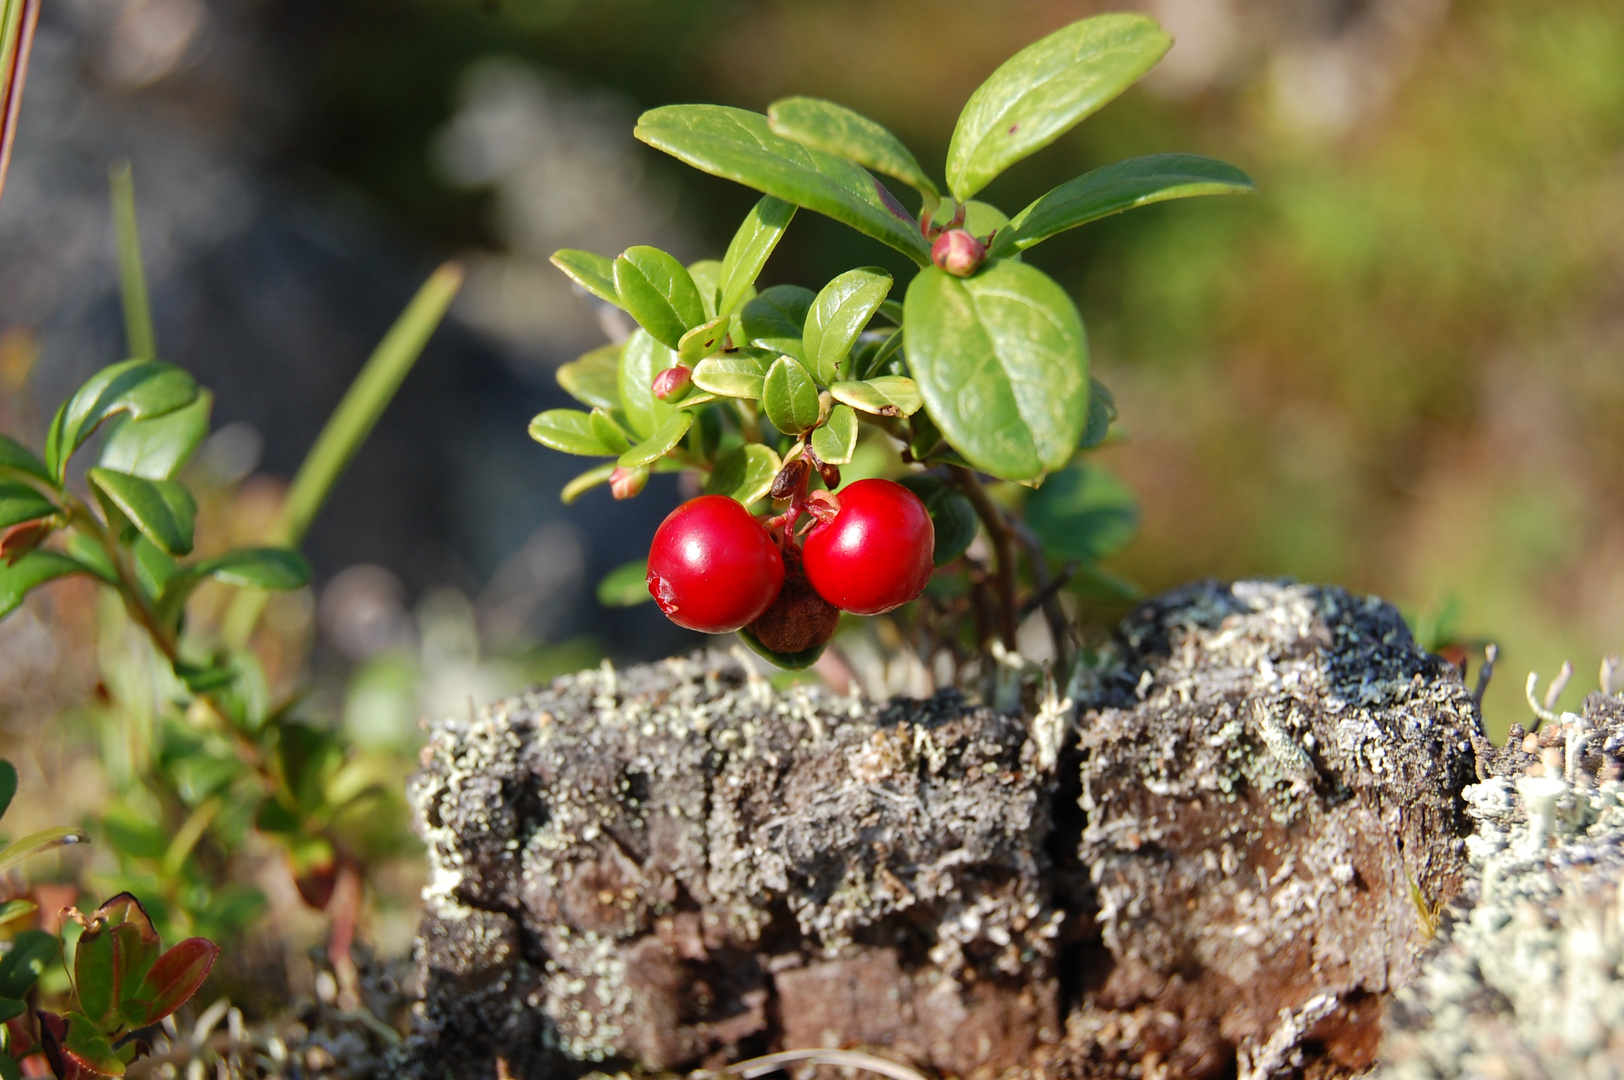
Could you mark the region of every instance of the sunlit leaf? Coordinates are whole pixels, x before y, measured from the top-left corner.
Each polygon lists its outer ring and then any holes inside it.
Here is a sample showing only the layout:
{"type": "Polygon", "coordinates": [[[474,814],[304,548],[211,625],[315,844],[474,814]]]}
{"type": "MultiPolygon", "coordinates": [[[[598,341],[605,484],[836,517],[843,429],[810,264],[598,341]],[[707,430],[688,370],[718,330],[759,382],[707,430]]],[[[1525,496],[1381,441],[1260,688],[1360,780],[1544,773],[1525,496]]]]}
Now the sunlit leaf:
{"type": "Polygon", "coordinates": [[[732,322],[731,315],[722,315],[693,328],[684,334],[679,342],[677,351],[680,362],[691,366],[722,349],[732,322]]]}
{"type": "Polygon", "coordinates": [[[716,311],[720,314],[731,314],[743,303],[765,265],[768,258],[786,230],[797,209],[794,205],[768,195],[758,201],[735,232],[723,260],[719,284],[720,297],[716,311]]]}
{"type": "Polygon", "coordinates": [[[1172,40],[1150,17],[1134,14],[1107,14],[1081,20],[1054,32],[1009,58],[973,93],[960,114],[948,149],[947,180],[954,197],[962,202],[970,198],[1012,164],[1046,146],[1129,87],[1155,65],[1171,46],[1172,40]]]}
{"type": "Polygon", "coordinates": [[[580,495],[593,488],[607,483],[618,466],[615,461],[590,469],[576,477],[563,487],[560,498],[565,505],[573,503],[580,495]]]}
{"type": "Polygon", "coordinates": [[[610,456],[615,452],[600,437],[594,427],[591,415],[578,410],[556,409],[546,411],[533,418],[528,429],[530,436],[544,446],[567,453],[590,456],[610,456]]]}
{"type": "Polygon", "coordinates": [[[807,316],[817,295],[801,286],[781,285],[766,289],[745,305],[740,320],[748,343],[775,353],[803,359],[802,335],[807,316]]]}
{"type": "Polygon", "coordinates": [[[694,414],[686,411],[674,411],[651,436],[621,454],[619,461],[621,467],[630,468],[650,464],[667,453],[679,444],[693,422],[694,414]]]}
{"type": "Polygon", "coordinates": [[[617,455],[630,448],[633,442],[608,411],[600,408],[594,410],[589,414],[590,428],[593,433],[611,454],[617,455]]]}
{"type": "Polygon", "coordinates": [[[827,100],[808,97],[791,97],[774,102],[768,109],[768,123],[774,132],[811,148],[846,159],[907,184],[932,200],[939,197],[939,191],[904,144],[882,125],[850,109],[827,100]]]}
{"type": "Polygon", "coordinates": [[[892,284],[891,275],[882,269],[869,267],[847,271],[829,282],[815,297],[807,313],[802,332],[803,358],[808,368],[822,385],[828,385],[847,375],[847,357],[858,336],[888,294],[892,284]]]}
{"type": "Polygon", "coordinates": [[[617,307],[623,307],[615,285],[613,273],[613,260],[603,256],[581,250],[563,249],[554,253],[549,261],[578,285],[593,295],[617,307]]]}
{"type": "Polygon", "coordinates": [[[700,362],[694,369],[694,382],[703,390],[726,397],[759,399],[763,391],[764,377],[769,366],[762,358],[745,353],[736,353],[708,358],[700,362]]]}
{"type": "Polygon", "coordinates": [[[869,380],[836,382],[830,389],[831,395],[838,401],[870,414],[909,416],[921,409],[922,398],[917,384],[912,379],[901,376],[880,376],[869,380]]]}
{"type": "Polygon", "coordinates": [[[718,459],[705,485],[705,493],[726,495],[746,505],[765,497],[782,465],[779,455],[771,448],[758,443],[746,443],[725,454],[718,459]]]}
{"type": "Polygon", "coordinates": [[[714,319],[719,313],[716,304],[719,295],[722,272],[722,262],[714,259],[704,259],[689,264],[686,268],[699,294],[706,320],[714,319]]]}
{"type": "Polygon", "coordinates": [[[633,434],[640,439],[646,438],[665,422],[673,410],[673,406],[654,397],[652,387],[654,376],[677,363],[676,353],[658,342],[646,331],[641,329],[633,332],[626,342],[622,353],[619,377],[620,404],[633,434]]]}
{"type": "Polygon", "coordinates": [[[605,606],[622,607],[639,605],[653,599],[647,584],[647,560],[638,560],[620,566],[613,570],[600,581],[596,593],[598,601],[605,606]]]}
{"type": "Polygon", "coordinates": [[[88,471],[88,478],[103,502],[114,506],[145,536],[162,551],[173,556],[183,556],[192,550],[196,505],[189,491],[178,482],[170,480],[151,480],[96,466],[88,471]]]}
{"type": "Polygon", "coordinates": [[[668,253],[649,246],[635,246],[628,249],[614,261],[613,268],[616,289],[628,313],[661,344],[674,349],[688,330],[706,321],[705,309],[697,287],[683,265],[668,253]]]}
{"type": "Polygon", "coordinates": [[[213,397],[207,390],[201,390],[193,402],[163,415],[143,420],[120,417],[111,424],[98,460],[100,466],[152,480],[171,479],[191,457],[208,433],[213,397]]]}
{"type": "Polygon", "coordinates": [[[856,448],[859,424],[855,413],[848,405],[840,404],[832,408],[825,423],[813,431],[811,439],[812,450],[822,462],[834,465],[850,464],[856,448]]]}
{"type": "Polygon", "coordinates": [[[559,385],[574,398],[589,407],[616,408],[620,403],[618,386],[621,344],[610,344],[588,352],[574,361],[562,365],[557,369],[556,378],[559,385]]]}
{"type": "Polygon", "coordinates": [[[769,369],[763,384],[762,403],[768,419],[779,431],[792,435],[799,435],[817,423],[820,412],[819,394],[813,378],[799,362],[789,356],[780,356],[769,369]]]}

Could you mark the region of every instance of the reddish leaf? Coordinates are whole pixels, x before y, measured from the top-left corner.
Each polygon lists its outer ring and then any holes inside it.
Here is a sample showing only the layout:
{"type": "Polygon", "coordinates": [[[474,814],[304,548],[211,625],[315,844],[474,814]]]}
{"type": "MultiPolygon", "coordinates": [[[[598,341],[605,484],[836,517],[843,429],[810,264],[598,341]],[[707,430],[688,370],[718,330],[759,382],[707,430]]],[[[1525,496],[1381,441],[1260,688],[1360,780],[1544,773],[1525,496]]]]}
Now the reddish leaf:
{"type": "Polygon", "coordinates": [[[55,525],[49,518],[16,524],[0,532],[0,562],[10,565],[35,548],[55,530],[55,525]]]}
{"type": "Polygon", "coordinates": [[[100,906],[91,916],[92,920],[112,925],[129,924],[138,928],[142,942],[154,948],[159,946],[160,940],[150,918],[138,900],[126,891],[110,899],[100,906]]]}
{"type": "Polygon", "coordinates": [[[81,1068],[90,1072],[110,1076],[123,1076],[125,1069],[125,1063],[114,1049],[110,1041],[89,1018],[79,1013],[69,1012],[66,1017],[67,1024],[66,1036],[62,1041],[62,1049],[66,1057],[81,1068]]]}
{"type": "Polygon", "coordinates": [[[161,944],[149,917],[137,900],[129,893],[122,893],[103,904],[87,919],[75,912],[74,917],[86,927],[78,945],[75,960],[75,982],[82,1011],[104,1027],[116,1028],[124,1002],[142,983],[157,957],[161,944]]]}
{"type": "Polygon", "coordinates": [[[36,1014],[38,1018],[41,1048],[54,1076],[61,1080],[73,1080],[81,1075],[81,1071],[75,1063],[65,1057],[61,1045],[66,1036],[67,1022],[62,1016],[40,1009],[36,1014]]]}
{"type": "Polygon", "coordinates": [[[205,938],[197,937],[179,943],[162,955],[151,967],[135,995],[124,1002],[124,1015],[132,1027],[143,1027],[156,1023],[172,1013],[198,990],[208,975],[220,951],[218,946],[205,938]]]}

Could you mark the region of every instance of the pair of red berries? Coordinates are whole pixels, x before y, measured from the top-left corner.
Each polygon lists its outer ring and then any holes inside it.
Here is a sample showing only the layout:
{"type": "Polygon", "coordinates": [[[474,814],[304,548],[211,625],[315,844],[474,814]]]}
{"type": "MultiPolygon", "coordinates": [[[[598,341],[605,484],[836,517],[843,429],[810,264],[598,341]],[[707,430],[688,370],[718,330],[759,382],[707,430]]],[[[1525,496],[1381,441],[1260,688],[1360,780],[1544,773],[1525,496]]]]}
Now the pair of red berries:
{"type": "MultiPolygon", "coordinates": [[[[655,533],[649,555],[648,586],[664,614],[679,625],[711,634],[737,631],[761,619],[787,589],[785,559],[776,540],[740,503],[726,496],[708,495],[693,499],[673,511],[655,533]]],[[[801,542],[799,561],[806,580],[820,598],[839,609],[867,616],[888,611],[916,597],[923,589],[933,569],[934,528],[923,502],[907,488],[889,480],[871,479],[851,483],[838,493],[838,512],[813,526],[801,542]]]]}

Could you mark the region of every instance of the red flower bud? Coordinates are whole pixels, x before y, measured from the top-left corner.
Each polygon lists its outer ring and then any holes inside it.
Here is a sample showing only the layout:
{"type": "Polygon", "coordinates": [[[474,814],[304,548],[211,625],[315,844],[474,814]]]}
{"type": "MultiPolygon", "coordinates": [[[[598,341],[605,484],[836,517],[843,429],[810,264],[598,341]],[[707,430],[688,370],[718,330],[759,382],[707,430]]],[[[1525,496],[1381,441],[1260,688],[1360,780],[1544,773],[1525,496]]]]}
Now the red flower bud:
{"type": "Polygon", "coordinates": [[[679,364],[655,374],[652,384],[652,391],[655,397],[663,401],[680,399],[692,384],[692,372],[688,367],[679,364]]]}
{"type": "Polygon", "coordinates": [[[931,258],[935,266],[955,276],[964,277],[970,276],[979,268],[986,254],[986,247],[965,229],[950,229],[939,236],[932,245],[931,258]]]}
{"type": "Polygon", "coordinates": [[[647,467],[628,468],[618,467],[610,476],[609,485],[614,499],[621,500],[632,498],[643,491],[651,473],[647,467]]]}

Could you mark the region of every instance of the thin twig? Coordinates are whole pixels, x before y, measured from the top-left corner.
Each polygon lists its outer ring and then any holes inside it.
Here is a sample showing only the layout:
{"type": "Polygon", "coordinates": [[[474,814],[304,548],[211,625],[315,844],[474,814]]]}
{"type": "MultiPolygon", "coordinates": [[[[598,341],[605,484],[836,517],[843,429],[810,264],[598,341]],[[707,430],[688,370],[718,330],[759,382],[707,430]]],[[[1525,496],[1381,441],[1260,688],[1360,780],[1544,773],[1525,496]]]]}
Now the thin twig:
{"type": "Polygon", "coordinates": [[[996,557],[995,579],[997,584],[1000,636],[1006,649],[1014,652],[1017,648],[1016,633],[1017,627],[1016,576],[1014,536],[1005,519],[1003,512],[988,495],[973,471],[962,466],[948,466],[957,485],[970,501],[991,539],[996,557]]]}
{"type": "Polygon", "coordinates": [[[1057,578],[1050,580],[1047,559],[1039,540],[1019,518],[1012,518],[1011,525],[1026,551],[1028,561],[1032,568],[1037,592],[1021,606],[1019,614],[1021,620],[1039,607],[1043,610],[1053,643],[1056,662],[1063,667],[1067,659],[1069,640],[1069,627],[1063,610],[1058,601],[1058,593],[1075,571],[1076,563],[1068,563],[1057,578]]]}

